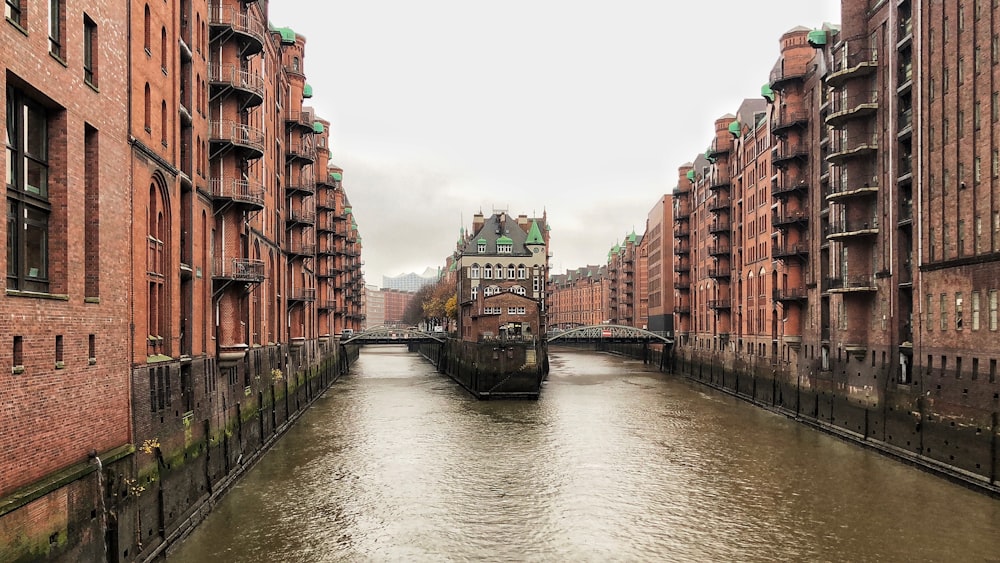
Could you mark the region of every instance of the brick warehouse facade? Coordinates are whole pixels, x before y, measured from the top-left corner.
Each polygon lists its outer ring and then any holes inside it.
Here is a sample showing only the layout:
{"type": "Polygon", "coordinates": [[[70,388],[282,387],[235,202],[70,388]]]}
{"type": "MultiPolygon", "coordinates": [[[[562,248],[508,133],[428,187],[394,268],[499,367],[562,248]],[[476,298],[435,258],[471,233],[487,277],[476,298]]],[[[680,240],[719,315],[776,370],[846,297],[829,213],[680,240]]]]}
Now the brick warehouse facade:
{"type": "Polygon", "coordinates": [[[738,114],[716,121],[716,136],[708,152],[681,169],[675,196],[675,321],[678,333],[677,363],[684,372],[896,455],[942,471],[973,484],[996,490],[1000,468],[1000,382],[997,377],[997,300],[1000,248],[1000,124],[995,84],[1000,77],[995,3],[973,0],[950,2],[872,2],[849,0],[842,3],[843,27],[796,28],[781,36],[779,58],[759,99],[743,103],[738,114]]]}
{"type": "Polygon", "coordinates": [[[2,301],[0,358],[12,371],[0,383],[4,428],[0,466],[0,560],[142,560],[160,553],[201,516],[210,499],[274,440],[347,362],[331,337],[346,328],[360,329],[363,280],[360,239],[343,184],[343,171],[330,163],[329,124],[303,103],[313,95],[305,79],[305,37],[268,24],[265,2],[88,2],[85,9],[72,2],[7,1],[0,45],[4,75],[8,220],[5,224],[7,279],[2,301]]]}

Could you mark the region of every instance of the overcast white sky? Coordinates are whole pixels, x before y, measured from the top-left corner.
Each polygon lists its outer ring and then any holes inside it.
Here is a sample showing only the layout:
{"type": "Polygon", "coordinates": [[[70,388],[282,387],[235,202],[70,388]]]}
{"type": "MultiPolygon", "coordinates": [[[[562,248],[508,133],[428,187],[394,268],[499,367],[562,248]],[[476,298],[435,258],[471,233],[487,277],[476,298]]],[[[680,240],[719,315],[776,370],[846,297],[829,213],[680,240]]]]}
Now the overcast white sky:
{"type": "Polygon", "coordinates": [[[758,97],[778,56],[780,34],[800,24],[814,29],[826,22],[839,23],[840,2],[835,0],[589,0],[509,0],[501,3],[476,0],[270,0],[270,21],[306,36],[305,72],[315,92],[310,104],[331,123],[332,161],[344,168],[344,183],[361,232],[367,282],[381,286],[382,278],[442,265],[475,212],[506,208],[513,215],[549,213],[553,273],[606,261],[607,250],[631,231],[642,234],[647,214],[658,199],[676,185],[677,167],[705,150],[712,138],[714,119],[735,111],[743,98],[758,97]]]}

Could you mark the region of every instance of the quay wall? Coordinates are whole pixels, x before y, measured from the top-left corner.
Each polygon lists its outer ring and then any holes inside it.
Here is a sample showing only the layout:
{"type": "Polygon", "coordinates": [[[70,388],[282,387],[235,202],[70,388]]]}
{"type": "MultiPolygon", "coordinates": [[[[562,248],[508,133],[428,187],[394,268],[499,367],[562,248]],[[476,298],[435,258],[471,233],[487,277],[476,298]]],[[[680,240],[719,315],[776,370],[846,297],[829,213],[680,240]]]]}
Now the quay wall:
{"type": "Polygon", "coordinates": [[[548,371],[547,344],[537,341],[500,341],[468,342],[449,338],[444,344],[427,343],[419,345],[420,353],[435,365],[439,372],[448,376],[478,399],[519,398],[538,399],[541,385],[548,371]]]}
{"type": "Polygon", "coordinates": [[[108,452],[94,452],[85,460],[0,499],[0,561],[159,561],[209,513],[223,494],[296,422],[301,414],[357,359],[359,348],[330,341],[306,341],[297,346],[275,345],[254,348],[236,365],[221,367],[210,357],[159,362],[131,368],[133,442],[108,452]]]}
{"type": "MultiPolygon", "coordinates": [[[[1000,411],[995,401],[977,401],[969,397],[950,398],[936,386],[896,383],[891,374],[892,366],[871,365],[865,361],[850,358],[828,370],[818,370],[811,362],[798,367],[790,362],[749,361],[728,354],[684,348],[669,352],[658,346],[649,350],[645,361],[664,372],[676,374],[732,395],[752,404],[789,417],[802,423],[908,463],[992,496],[1000,497],[1000,411]],[[867,383],[861,386],[852,380],[865,379],[867,383]]],[[[643,358],[642,345],[611,345],[606,351],[636,358],[643,358]]]]}

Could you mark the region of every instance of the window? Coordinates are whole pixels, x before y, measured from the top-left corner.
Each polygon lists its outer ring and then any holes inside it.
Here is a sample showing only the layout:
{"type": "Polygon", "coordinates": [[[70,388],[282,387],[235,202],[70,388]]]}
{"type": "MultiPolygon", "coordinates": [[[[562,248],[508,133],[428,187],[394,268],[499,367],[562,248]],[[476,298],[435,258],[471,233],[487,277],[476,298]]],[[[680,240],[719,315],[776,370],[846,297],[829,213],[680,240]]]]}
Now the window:
{"type": "Polygon", "coordinates": [[[477,252],[481,254],[486,252],[486,246],[485,242],[481,242],[477,244],[477,252]]]}
{"type": "Polygon", "coordinates": [[[470,279],[479,279],[480,275],[480,268],[478,264],[475,264],[470,267],[470,279]]]}
{"type": "Polygon", "coordinates": [[[96,363],[96,334],[88,334],[88,360],[91,365],[96,363]]]}
{"type": "Polygon", "coordinates": [[[946,330],[948,325],[947,304],[947,295],[944,293],[940,293],[940,308],[939,312],[940,316],[940,328],[942,331],[946,330]]]}
{"type": "Polygon", "coordinates": [[[926,296],[925,321],[925,325],[928,331],[933,331],[933,295],[929,293],[926,296]]]}
{"type": "Polygon", "coordinates": [[[50,201],[48,181],[49,177],[48,149],[49,139],[49,117],[45,108],[19,91],[8,87],[6,104],[7,210],[7,288],[12,289],[45,292],[49,291],[49,223],[52,206],[50,201]]]}
{"type": "Polygon", "coordinates": [[[971,293],[971,300],[972,330],[977,332],[980,328],[980,293],[977,291],[971,293]]]}
{"type": "Polygon", "coordinates": [[[497,254],[512,254],[512,244],[497,244],[497,254]]]}
{"type": "Polygon", "coordinates": [[[991,290],[989,293],[989,327],[991,331],[997,331],[997,315],[998,311],[997,290],[991,290]]]}
{"type": "Polygon", "coordinates": [[[163,348],[168,334],[168,322],[169,298],[166,292],[166,279],[168,255],[164,241],[170,241],[166,204],[158,181],[154,180],[150,183],[149,192],[147,226],[147,237],[148,247],[147,252],[148,314],[147,318],[149,341],[148,353],[151,355],[166,352],[163,348]]]}
{"type": "Polygon", "coordinates": [[[167,72],[167,33],[165,27],[161,27],[161,69],[164,74],[168,73],[167,72]]]}
{"type": "Polygon", "coordinates": [[[65,6],[63,0],[49,0],[49,20],[48,25],[50,53],[60,59],[64,59],[63,46],[63,35],[62,31],[65,13],[65,6]]]}
{"type": "Polygon", "coordinates": [[[167,146],[168,142],[168,114],[166,100],[161,101],[161,142],[163,146],[167,146]]]}
{"type": "Polygon", "coordinates": [[[510,279],[514,279],[515,277],[515,268],[512,264],[507,267],[507,278],[510,279]]]}
{"type": "Polygon", "coordinates": [[[21,4],[20,0],[6,0],[5,9],[5,15],[6,19],[22,27],[21,10],[21,4]]]}
{"type": "Polygon", "coordinates": [[[476,300],[478,296],[478,286],[473,286],[471,289],[471,298],[472,300],[476,300]]]}
{"type": "Polygon", "coordinates": [[[64,339],[63,335],[56,335],[55,342],[55,363],[57,369],[63,367],[64,363],[64,339]]]}
{"type": "Polygon", "coordinates": [[[85,194],[84,209],[84,246],[85,258],[84,265],[85,287],[85,297],[98,297],[100,293],[100,220],[99,159],[98,131],[88,125],[85,129],[84,142],[84,190],[85,194]]]}
{"type": "Polygon", "coordinates": [[[151,17],[149,5],[146,3],[144,11],[144,48],[147,56],[151,56],[151,17]]]}
{"type": "Polygon", "coordinates": [[[147,82],[144,88],[144,128],[147,133],[151,133],[151,92],[149,83],[147,82]]]}
{"type": "Polygon", "coordinates": [[[955,329],[959,331],[963,330],[963,312],[964,308],[963,295],[960,291],[955,294],[955,329]]]}
{"type": "Polygon", "coordinates": [[[508,307],[507,315],[513,315],[517,314],[517,307],[508,307]]]}
{"type": "Polygon", "coordinates": [[[483,268],[483,279],[491,279],[493,278],[493,274],[492,265],[488,264],[486,264],[483,268]]]}
{"type": "Polygon", "coordinates": [[[522,280],[526,279],[526,270],[525,266],[521,265],[520,265],[517,270],[517,279],[522,280]]]}
{"type": "Polygon", "coordinates": [[[97,47],[97,26],[95,22],[85,15],[84,18],[84,41],[83,45],[84,69],[84,78],[87,83],[93,86],[97,86],[97,56],[98,52],[97,47]]]}

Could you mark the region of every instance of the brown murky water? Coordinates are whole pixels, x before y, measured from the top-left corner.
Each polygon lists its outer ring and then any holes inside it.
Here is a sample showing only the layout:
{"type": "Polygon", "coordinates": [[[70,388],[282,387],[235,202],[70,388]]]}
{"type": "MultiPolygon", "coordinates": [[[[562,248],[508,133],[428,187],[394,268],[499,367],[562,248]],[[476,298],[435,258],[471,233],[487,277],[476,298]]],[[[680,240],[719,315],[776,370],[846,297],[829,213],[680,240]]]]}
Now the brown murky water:
{"type": "Polygon", "coordinates": [[[641,363],[597,353],[554,351],[549,379],[538,402],[477,402],[420,358],[397,347],[365,349],[350,375],[341,379],[224,499],[204,523],[167,558],[169,562],[506,561],[1000,561],[1000,502],[679,378],[647,371],[641,363]]]}

